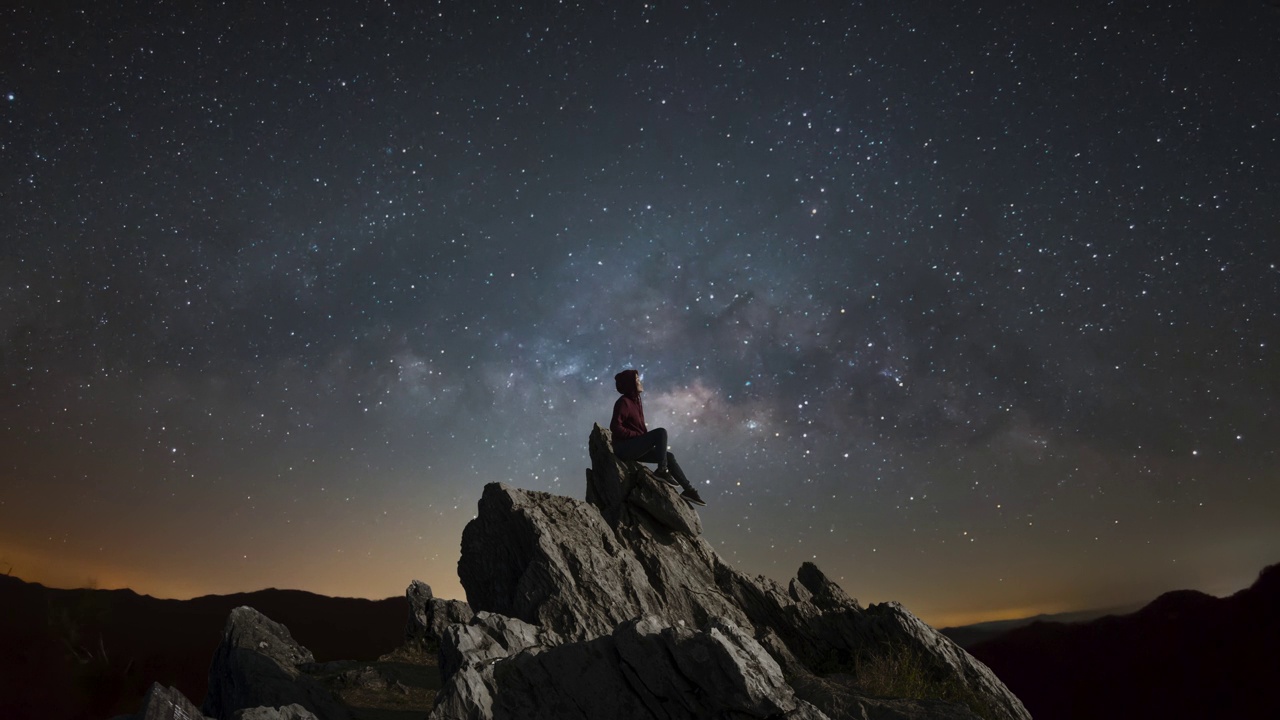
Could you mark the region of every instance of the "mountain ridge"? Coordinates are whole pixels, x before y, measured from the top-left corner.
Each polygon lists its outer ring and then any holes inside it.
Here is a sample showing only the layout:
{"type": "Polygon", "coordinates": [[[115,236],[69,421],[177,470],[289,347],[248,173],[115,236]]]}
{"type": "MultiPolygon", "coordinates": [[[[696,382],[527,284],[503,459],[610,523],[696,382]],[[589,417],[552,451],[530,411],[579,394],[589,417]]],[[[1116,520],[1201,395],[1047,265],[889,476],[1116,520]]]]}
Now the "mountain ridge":
{"type": "Polygon", "coordinates": [[[409,605],[404,597],[375,600],[330,597],[300,590],[269,589],[226,595],[207,595],[185,600],[157,598],[127,589],[74,589],[52,588],[11,575],[0,575],[0,637],[7,639],[0,657],[0,718],[59,717],[74,720],[99,720],[114,714],[135,712],[152,681],[175,687],[188,697],[202,698],[207,690],[209,661],[220,640],[227,616],[234,607],[250,604],[281,619],[321,659],[375,658],[401,644],[409,605]]]}
{"type": "Polygon", "coordinates": [[[1146,605],[1142,603],[1105,608],[1089,609],[1056,613],[1042,613],[1025,617],[1004,619],[939,628],[939,631],[966,649],[973,644],[996,637],[1012,630],[1038,622],[1054,622],[1066,624],[1086,622],[1111,615],[1119,615],[1133,613],[1146,605]]]}
{"type": "Polygon", "coordinates": [[[1272,650],[1280,637],[1280,563],[1263,568],[1252,585],[1222,599],[1193,589],[1165,592],[1136,611],[1125,615],[1110,615],[1079,623],[1034,622],[965,648],[989,666],[1018,695],[1037,720],[1053,720],[1080,717],[1103,718],[1150,717],[1178,718],[1219,717],[1280,717],[1280,698],[1270,688],[1280,674],[1280,661],[1272,650]]]}

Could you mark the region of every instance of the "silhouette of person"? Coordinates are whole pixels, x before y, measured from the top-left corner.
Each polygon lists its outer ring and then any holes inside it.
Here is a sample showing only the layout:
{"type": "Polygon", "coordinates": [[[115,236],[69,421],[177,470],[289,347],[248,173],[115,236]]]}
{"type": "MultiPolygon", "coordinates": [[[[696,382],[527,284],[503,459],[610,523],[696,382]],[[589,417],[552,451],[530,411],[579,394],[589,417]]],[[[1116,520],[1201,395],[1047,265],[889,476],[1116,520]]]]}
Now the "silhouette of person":
{"type": "Polygon", "coordinates": [[[624,460],[658,464],[655,474],[672,484],[683,487],[681,498],[692,504],[701,505],[706,504],[690,483],[669,448],[667,431],[662,427],[649,431],[646,425],[641,398],[643,387],[637,370],[627,369],[615,375],[615,387],[621,395],[615,403],[610,427],[615,455],[624,460]]]}

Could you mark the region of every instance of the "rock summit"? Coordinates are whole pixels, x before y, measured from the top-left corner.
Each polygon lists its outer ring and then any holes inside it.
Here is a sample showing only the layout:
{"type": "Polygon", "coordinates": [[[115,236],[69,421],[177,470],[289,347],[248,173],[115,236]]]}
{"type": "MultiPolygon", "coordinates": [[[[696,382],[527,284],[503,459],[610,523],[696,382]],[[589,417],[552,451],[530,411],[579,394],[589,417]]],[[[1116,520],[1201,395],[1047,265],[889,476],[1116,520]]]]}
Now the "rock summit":
{"type": "MultiPolygon", "coordinates": [[[[443,686],[432,714],[433,720],[507,718],[985,718],[1016,720],[1030,717],[1020,701],[985,666],[895,602],[863,607],[809,562],[784,586],[763,577],[748,577],[726,564],[701,536],[701,520],[672,487],[638,463],[621,461],[613,454],[609,432],[596,425],[590,436],[585,501],[493,483],[484,488],[476,517],[464,528],[459,573],[473,618],[448,624],[439,635],[443,686]],[[936,689],[936,698],[895,698],[866,691],[868,675],[907,672],[918,685],[936,689]]],[[[436,614],[461,615],[440,605],[436,614]]]]}
{"type": "MultiPolygon", "coordinates": [[[[432,706],[429,694],[412,711],[394,710],[395,717],[427,711],[431,720],[679,720],[683,719],[764,720],[1030,720],[1024,706],[987,667],[895,602],[864,607],[809,562],[785,586],[763,577],[748,577],[726,564],[703,538],[700,518],[672,487],[639,463],[620,461],[613,453],[609,432],[596,425],[590,436],[585,501],[493,483],[484,488],[475,518],[464,528],[458,571],[468,602],[435,598],[429,586],[414,580],[406,592],[409,608],[402,651],[438,659],[440,685],[432,706]]],[[[351,698],[410,696],[430,678],[401,674],[402,663],[320,663],[280,625],[247,606],[232,610],[210,669],[208,695],[199,710],[176,690],[154,685],[136,719],[209,718],[220,720],[336,720],[389,717],[351,698]]]]}

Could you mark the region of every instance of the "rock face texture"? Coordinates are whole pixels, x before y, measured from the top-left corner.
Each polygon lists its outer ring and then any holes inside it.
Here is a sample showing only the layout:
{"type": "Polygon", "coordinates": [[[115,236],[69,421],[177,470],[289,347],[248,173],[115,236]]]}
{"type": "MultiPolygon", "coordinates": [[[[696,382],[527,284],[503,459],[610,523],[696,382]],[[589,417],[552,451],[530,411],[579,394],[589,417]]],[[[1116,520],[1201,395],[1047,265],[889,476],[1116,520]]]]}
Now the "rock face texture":
{"type": "Polygon", "coordinates": [[[206,716],[201,713],[188,698],[175,688],[162,686],[158,683],[153,683],[145,696],[142,707],[137,714],[132,717],[138,720],[206,720],[206,716]]]}
{"type": "Polygon", "coordinates": [[[661,626],[654,617],[620,623],[611,634],[586,641],[530,648],[511,647],[515,651],[499,661],[491,657],[479,662],[468,662],[451,677],[455,691],[444,696],[432,713],[433,718],[523,718],[532,719],[615,718],[622,720],[661,718],[768,718],[795,720],[816,720],[827,717],[807,703],[796,698],[777,663],[743,629],[714,620],[702,631],[661,626]]]}
{"type": "Polygon", "coordinates": [[[259,707],[237,710],[231,720],[320,720],[314,714],[297,704],[292,704],[287,706],[277,708],[259,707]]]}
{"type": "Polygon", "coordinates": [[[409,603],[409,616],[405,632],[405,640],[406,644],[433,651],[439,647],[440,639],[447,628],[452,624],[469,622],[474,614],[466,602],[455,600],[445,600],[434,597],[430,585],[414,579],[406,590],[406,597],[409,603]]]}
{"type": "Polygon", "coordinates": [[[203,713],[182,693],[175,688],[162,686],[158,683],[153,683],[144,699],[142,707],[135,715],[118,717],[114,720],[217,720],[224,717],[234,720],[321,720],[316,715],[301,705],[296,703],[280,707],[271,707],[261,706],[236,709],[229,715],[210,718],[203,713]]]}
{"type": "Polygon", "coordinates": [[[335,700],[331,692],[297,667],[315,661],[312,653],[294,641],[287,628],[246,605],[233,610],[228,618],[221,643],[216,651],[210,668],[208,694],[202,708],[204,714],[216,718],[234,718],[239,711],[257,708],[278,708],[283,713],[296,713],[289,705],[299,705],[300,709],[327,720],[345,720],[350,717],[349,711],[335,700]]]}
{"type": "Polygon", "coordinates": [[[641,465],[616,459],[608,431],[596,426],[588,442],[593,466],[587,472],[586,501],[492,484],[485,487],[476,518],[464,529],[459,574],[475,618],[451,625],[439,634],[443,687],[431,718],[602,717],[639,718],[966,718],[978,707],[983,717],[1015,720],[1030,717],[1020,701],[983,665],[894,602],[864,608],[808,562],[785,587],[762,577],[750,578],[727,566],[702,537],[699,517],[670,486],[641,465]],[[873,699],[855,690],[857,670],[889,654],[908,658],[933,682],[967,703],[873,699]]]}

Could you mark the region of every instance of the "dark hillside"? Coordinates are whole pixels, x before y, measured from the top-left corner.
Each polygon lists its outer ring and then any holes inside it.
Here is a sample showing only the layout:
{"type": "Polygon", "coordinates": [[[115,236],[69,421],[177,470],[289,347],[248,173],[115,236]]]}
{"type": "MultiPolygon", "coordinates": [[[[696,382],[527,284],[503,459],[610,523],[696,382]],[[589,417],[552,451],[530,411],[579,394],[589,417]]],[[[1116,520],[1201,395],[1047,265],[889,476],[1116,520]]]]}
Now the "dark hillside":
{"type": "Polygon", "coordinates": [[[1081,718],[1204,718],[1209,717],[1280,718],[1280,695],[1274,691],[1275,678],[1280,677],[1280,613],[1280,564],[1264,569],[1253,586],[1224,599],[1193,591],[1177,591],[1164,594],[1136,613],[1074,624],[1038,622],[968,648],[969,652],[993,669],[1038,720],[1081,718]]]}
{"type": "Polygon", "coordinates": [[[207,596],[185,601],[156,599],[126,590],[58,590],[0,575],[0,717],[8,719],[33,718],[99,719],[136,711],[151,682],[174,686],[198,703],[206,694],[209,665],[230,610],[246,604],[289,627],[295,639],[314,653],[318,662],[339,659],[375,659],[401,645],[409,606],[403,597],[377,601],[326,597],[305,592],[277,589],[223,596],[207,596]]]}
{"type": "Polygon", "coordinates": [[[1050,614],[1043,614],[1032,617],[985,622],[962,626],[940,628],[939,631],[965,649],[977,644],[1003,635],[1017,628],[1024,627],[1037,622],[1062,623],[1079,623],[1093,620],[1109,615],[1125,614],[1139,610],[1140,605],[1050,614]]]}

